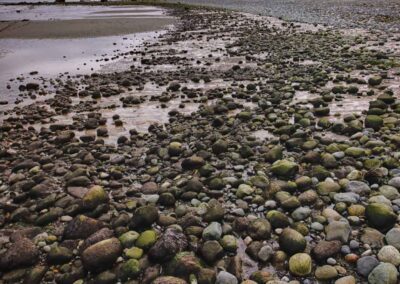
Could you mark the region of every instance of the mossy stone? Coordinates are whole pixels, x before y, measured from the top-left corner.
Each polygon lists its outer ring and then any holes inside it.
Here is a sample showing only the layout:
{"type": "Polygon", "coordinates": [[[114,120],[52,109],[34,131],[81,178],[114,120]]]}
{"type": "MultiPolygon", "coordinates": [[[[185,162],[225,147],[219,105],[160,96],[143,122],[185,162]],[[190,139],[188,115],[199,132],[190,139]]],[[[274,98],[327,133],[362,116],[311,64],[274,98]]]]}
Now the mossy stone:
{"type": "Polygon", "coordinates": [[[147,230],[140,234],[140,235],[136,241],[135,245],[138,247],[143,249],[146,250],[152,247],[156,241],[157,237],[157,235],[155,231],[153,230],[147,230]]]}

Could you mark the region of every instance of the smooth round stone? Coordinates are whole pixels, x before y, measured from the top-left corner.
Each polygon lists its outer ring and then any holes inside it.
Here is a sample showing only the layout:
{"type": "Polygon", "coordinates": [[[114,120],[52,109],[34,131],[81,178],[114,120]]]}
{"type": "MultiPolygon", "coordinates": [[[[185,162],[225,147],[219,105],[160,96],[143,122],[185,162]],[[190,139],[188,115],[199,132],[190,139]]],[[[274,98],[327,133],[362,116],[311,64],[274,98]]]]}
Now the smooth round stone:
{"type": "Polygon", "coordinates": [[[337,263],[337,261],[333,258],[328,258],[327,261],[328,264],[331,265],[336,265],[337,263]]]}
{"type": "Polygon", "coordinates": [[[361,219],[357,216],[349,216],[348,219],[349,223],[353,225],[359,225],[361,223],[361,219]]]}
{"type": "Polygon", "coordinates": [[[323,224],[317,222],[313,222],[311,225],[311,229],[315,230],[316,231],[323,231],[324,227],[323,224]]]}
{"type": "Polygon", "coordinates": [[[399,194],[398,189],[392,186],[386,185],[384,185],[379,188],[379,192],[388,199],[391,200],[398,199],[400,196],[400,192],[399,194]]]}
{"type": "Polygon", "coordinates": [[[192,205],[196,207],[198,207],[201,203],[201,201],[197,199],[192,199],[191,202],[192,205]]]}
{"type": "Polygon", "coordinates": [[[71,216],[65,215],[63,216],[61,216],[60,220],[63,222],[68,222],[72,220],[73,218],[71,216]]]}
{"type": "Polygon", "coordinates": [[[330,280],[337,277],[338,273],[336,269],[333,266],[329,265],[325,265],[323,266],[317,267],[315,273],[315,277],[319,280],[330,280]]]}
{"type": "Polygon", "coordinates": [[[149,195],[142,195],[142,198],[148,202],[149,203],[157,203],[157,200],[158,202],[160,196],[157,194],[153,194],[149,195]]]}
{"type": "Polygon", "coordinates": [[[400,253],[394,246],[388,245],[383,247],[382,247],[377,256],[378,256],[378,258],[381,262],[385,262],[390,263],[396,266],[400,265],[400,253]]]}
{"type": "Polygon", "coordinates": [[[368,283],[371,284],[397,284],[398,274],[398,272],[396,268],[393,264],[387,263],[381,263],[372,270],[368,277],[368,283]]]}
{"type": "Polygon", "coordinates": [[[390,180],[389,180],[388,184],[391,186],[396,187],[394,188],[400,189],[400,175],[399,177],[395,177],[390,180]]]}
{"type": "Polygon", "coordinates": [[[398,249],[400,249],[400,228],[392,228],[391,230],[387,232],[385,237],[387,244],[393,246],[398,249]]]}
{"type": "Polygon", "coordinates": [[[369,249],[365,251],[360,255],[363,256],[367,256],[372,255],[372,251],[373,250],[369,249]]]}
{"type": "Polygon", "coordinates": [[[220,223],[216,222],[213,222],[203,230],[202,236],[204,240],[218,240],[221,238],[222,232],[222,228],[220,223]]]}
{"type": "Polygon", "coordinates": [[[347,254],[351,253],[351,250],[349,246],[347,245],[343,245],[341,248],[341,253],[343,254],[347,254]]]}
{"type": "Polygon", "coordinates": [[[357,273],[365,277],[367,277],[372,270],[379,264],[379,262],[375,257],[371,256],[364,256],[366,257],[361,257],[357,262],[357,273]]]}
{"type": "Polygon", "coordinates": [[[265,202],[264,206],[267,208],[272,208],[270,209],[276,208],[277,204],[276,201],[272,200],[269,200],[265,202]]]}
{"type": "Polygon", "coordinates": [[[357,193],[350,192],[346,192],[344,193],[336,193],[334,196],[334,200],[337,202],[353,203],[357,203],[359,201],[360,197],[357,193]]]}
{"type": "Polygon", "coordinates": [[[238,284],[238,281],[236,277],[230,273],[229,273],[225,271],[220,271],[217,276],[215,284],[238,284]]]}
{"type": "Polygon", "coordinates": [[[307,207],[300,207],[296,209],[292,212],[292,215],[291,215],[294,220],[299,221],[303,220],[310,216],[311,212],[311,209],[307,207]]]}
{"type": "Polygon", "coordinates": [[[271,258],[274,252],[271,246],[265,245],[267,246],[263,246],[258,253],[258,258],[263,261],[266,262],[271,258]]]}
{"type": "Polygon", "coordinates": [[[369,193],[371,189],[370,188],[366,183],[359,181],[353,180],[349,182],[346,187],[346,191],[355,193],[360,194],[362,194],[369,193]]]}
{"type": "Polygon", "coordinates": [[[232,214],[239,216],[245,216],[245,211],[241,208],[237,208],[232,210],[232,214]]]}
{"type": "Polygon", "coordinates": [[[345,276],[340,278],[335,281],[335,284],[356,284],[356,279],[352,276],[345,276]]]}
{"type": "Polygon", "coordinates": [[[341,159],[345,157],[345,153],[342,151],[338,151],[340,152],[334,152],[332,155],[337,159],[341,159]]]}
{"type": "Polygon", "coordinates": [[[360,245],[359,242],[358,242],[355,240],[351,240],[349,244],[350,248],[353,250],[358,249],[360,245]]]}
{"type": "Polygon", "coordinates": [[[304,253],[298,253],[294,255],[289,259],[289,270],[293,275],[300,276],[306,276],[310,274],[312,269],[312,262],[311,258],[308,254],[304,253]]]}

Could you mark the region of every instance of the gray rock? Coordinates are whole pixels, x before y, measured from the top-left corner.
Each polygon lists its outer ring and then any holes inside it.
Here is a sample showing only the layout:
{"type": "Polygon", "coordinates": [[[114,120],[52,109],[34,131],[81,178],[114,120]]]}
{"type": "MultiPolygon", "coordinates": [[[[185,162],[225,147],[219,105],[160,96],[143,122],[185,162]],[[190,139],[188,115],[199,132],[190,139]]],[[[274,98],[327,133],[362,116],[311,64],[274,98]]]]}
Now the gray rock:
{"type": "Polygon", "coordinates": [[[391,230],[387,232],[385,237],[387,244],[393,246],[399,250],[400,250],[400,228],[392,228],[391,230]]]}
{"type": "Polygon", "coordinates": [[[392,200],[396,199],[400,197],[400,193],[398,192],[397,188],[394,187],[389,185],[384,185],[379,188],[379,192],[388,199],[391,200],[392,200]]]}
{"type": "Polygon", "coordinates": [[[379,261],[373,256],[365,256],[358,259],[357,264],[357,273],[365,277],[368,277],[369,273],[379,264],[379,261]]]}
{"type": "Polygon", "coordinates": [[[225,271],[220,271],[217,276],[215,284],[238,284],[238,282],[237,278],[233,275],[225,271]]]}
{"type": "Polygon", "coordinates": [[[389,180],[388,184],[391,186],[396,187],[394,188],[400,189],[400,176],[396,177],[395,177],[390,180],[389,180]]]}
{"type": "Polygon", "coordinates": [[[273,248],[267,245],[265,246],[263,246],[258,253],[258,258],[263,261],[266,262],[271,258],[274,253],[273,248]]]}
{"type": "Polygon", "coordinates": [[[222,228],[220,223],[216,222],[213,222],[203,230],[202,236],[204,240],[218,240],[221,238],[222,232],[222,228]]]}
{"type": "Polygon", "coordinates": [[[351,230],[350,224],[344,221],[333,221],[327,225],[325,229],[326,233],[326,240],[330,241],[333,240],[338,240],[342,242],[343,243],[347,243],[348,241],[351,230]]]}
{"type": "Polygon", "coordinates": [[[365,183],[360,181],[350,181],[347,185],[345,189],[346,189],[346,191],[355,193],[360,194],[366,194],[370,192],[371,190],[369,186],[365,183]]]}
{"type": "Polygon", "coordinates": [[[300,207],[298,208],[292,212],[292,215],[291,215],[294,220],[299,221],[303,220],[310,216],[311,212],[311,209],[308,207],[300,207]]]}
{"type": "Polygon", "coordinates": [[[323,224],[322,224],[318,222],[315,222],[311,223],[311,229],[315,230],[316,231],[323,231],[324,228],[323,224]]]}
{"type": "Polygon", "coordinates": [[[377,255],[379,260],[382,262],[385,262],[390,263],[396,266],[400,265],[400,252],[394,247],[390,245],[385,245],[387,246],[382,247],[377,255]]]}
{"type": "Polygon", "coordinates": [[[369,284],[394,284],[398,283],[397,280],[398,276],[398,272],[396,268],[393,264],[387,263],[381,263],[373,269],[371,273],[369,274],[368,279],[369,284]]]}
{"type": "Polygon", "coordinates": [[[372,197],[368,199],[368,203],[380,203],[385,204],[389,206],[391,206],[391,201],[384,196],[382,195],[375,195],[377,196],[372,196],[372,197]]]}
{"type": "Polygon", "coordinates": [[[345,193],[336,193],[334,196],[334,200],[337,202],[353,203],[357,203],[358,202],[360,198],[359,194],[351,192],[347,192],[345,193]]]}

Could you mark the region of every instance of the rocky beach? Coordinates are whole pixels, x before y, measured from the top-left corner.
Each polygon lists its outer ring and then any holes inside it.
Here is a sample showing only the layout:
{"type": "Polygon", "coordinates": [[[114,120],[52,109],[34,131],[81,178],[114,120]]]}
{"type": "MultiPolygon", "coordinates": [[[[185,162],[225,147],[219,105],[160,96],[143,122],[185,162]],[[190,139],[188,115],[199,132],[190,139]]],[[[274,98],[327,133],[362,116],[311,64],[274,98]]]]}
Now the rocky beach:
{"type": "MultiPolygon", "coordinates": [[[[163,3],[162,8],[167,17],[153,27],[141,31],[164,30],[149,39],[107,55],[115,64],[93,71],[37,78],[35,72],[22,77],[3,79],[0,110],[0,283],[81,283],[104,284],[113,283],[152,284],[303,284],[324,283],[347,284],[398,284],[400,280],[400,36],[396,19],[378,24],[331,25],[323,21],[287,21],[282,18],[217,8],[163,3]]],[[[32,31],[42,32],[47,23],[29,23],[27,30],[17,25],[18,34],[24,37],[32,31]]],[[[132,24],[119,18],[122,37],[132,24]]],[[[82,33],[83,38],[91,36],[73,24],[68,32],[82,33]]],[[[99,36],[114,34],[107,33],[106,20],[99,28],[99,36]]],[[[7,37],[15,36],[6,29],[7,37]]]]}

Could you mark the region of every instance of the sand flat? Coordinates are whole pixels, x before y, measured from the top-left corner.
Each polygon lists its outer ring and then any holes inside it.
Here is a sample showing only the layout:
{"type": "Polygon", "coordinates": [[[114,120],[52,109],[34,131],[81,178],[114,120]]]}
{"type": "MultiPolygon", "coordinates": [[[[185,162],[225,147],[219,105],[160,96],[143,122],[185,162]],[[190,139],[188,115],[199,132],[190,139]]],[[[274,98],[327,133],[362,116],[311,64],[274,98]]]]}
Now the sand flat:
{"type": "Polygon", "coordinates": [[[153,31],[160,29],[175,22],[174,18],[170,17],[164,17],[136,18],[107,18],[85,19],[62,20],[46,21],[24,21],[0,22],[0,39],[8,38],[27,39],[44,39],[71,38],[94,37],[116,35],[153,31]]]}

